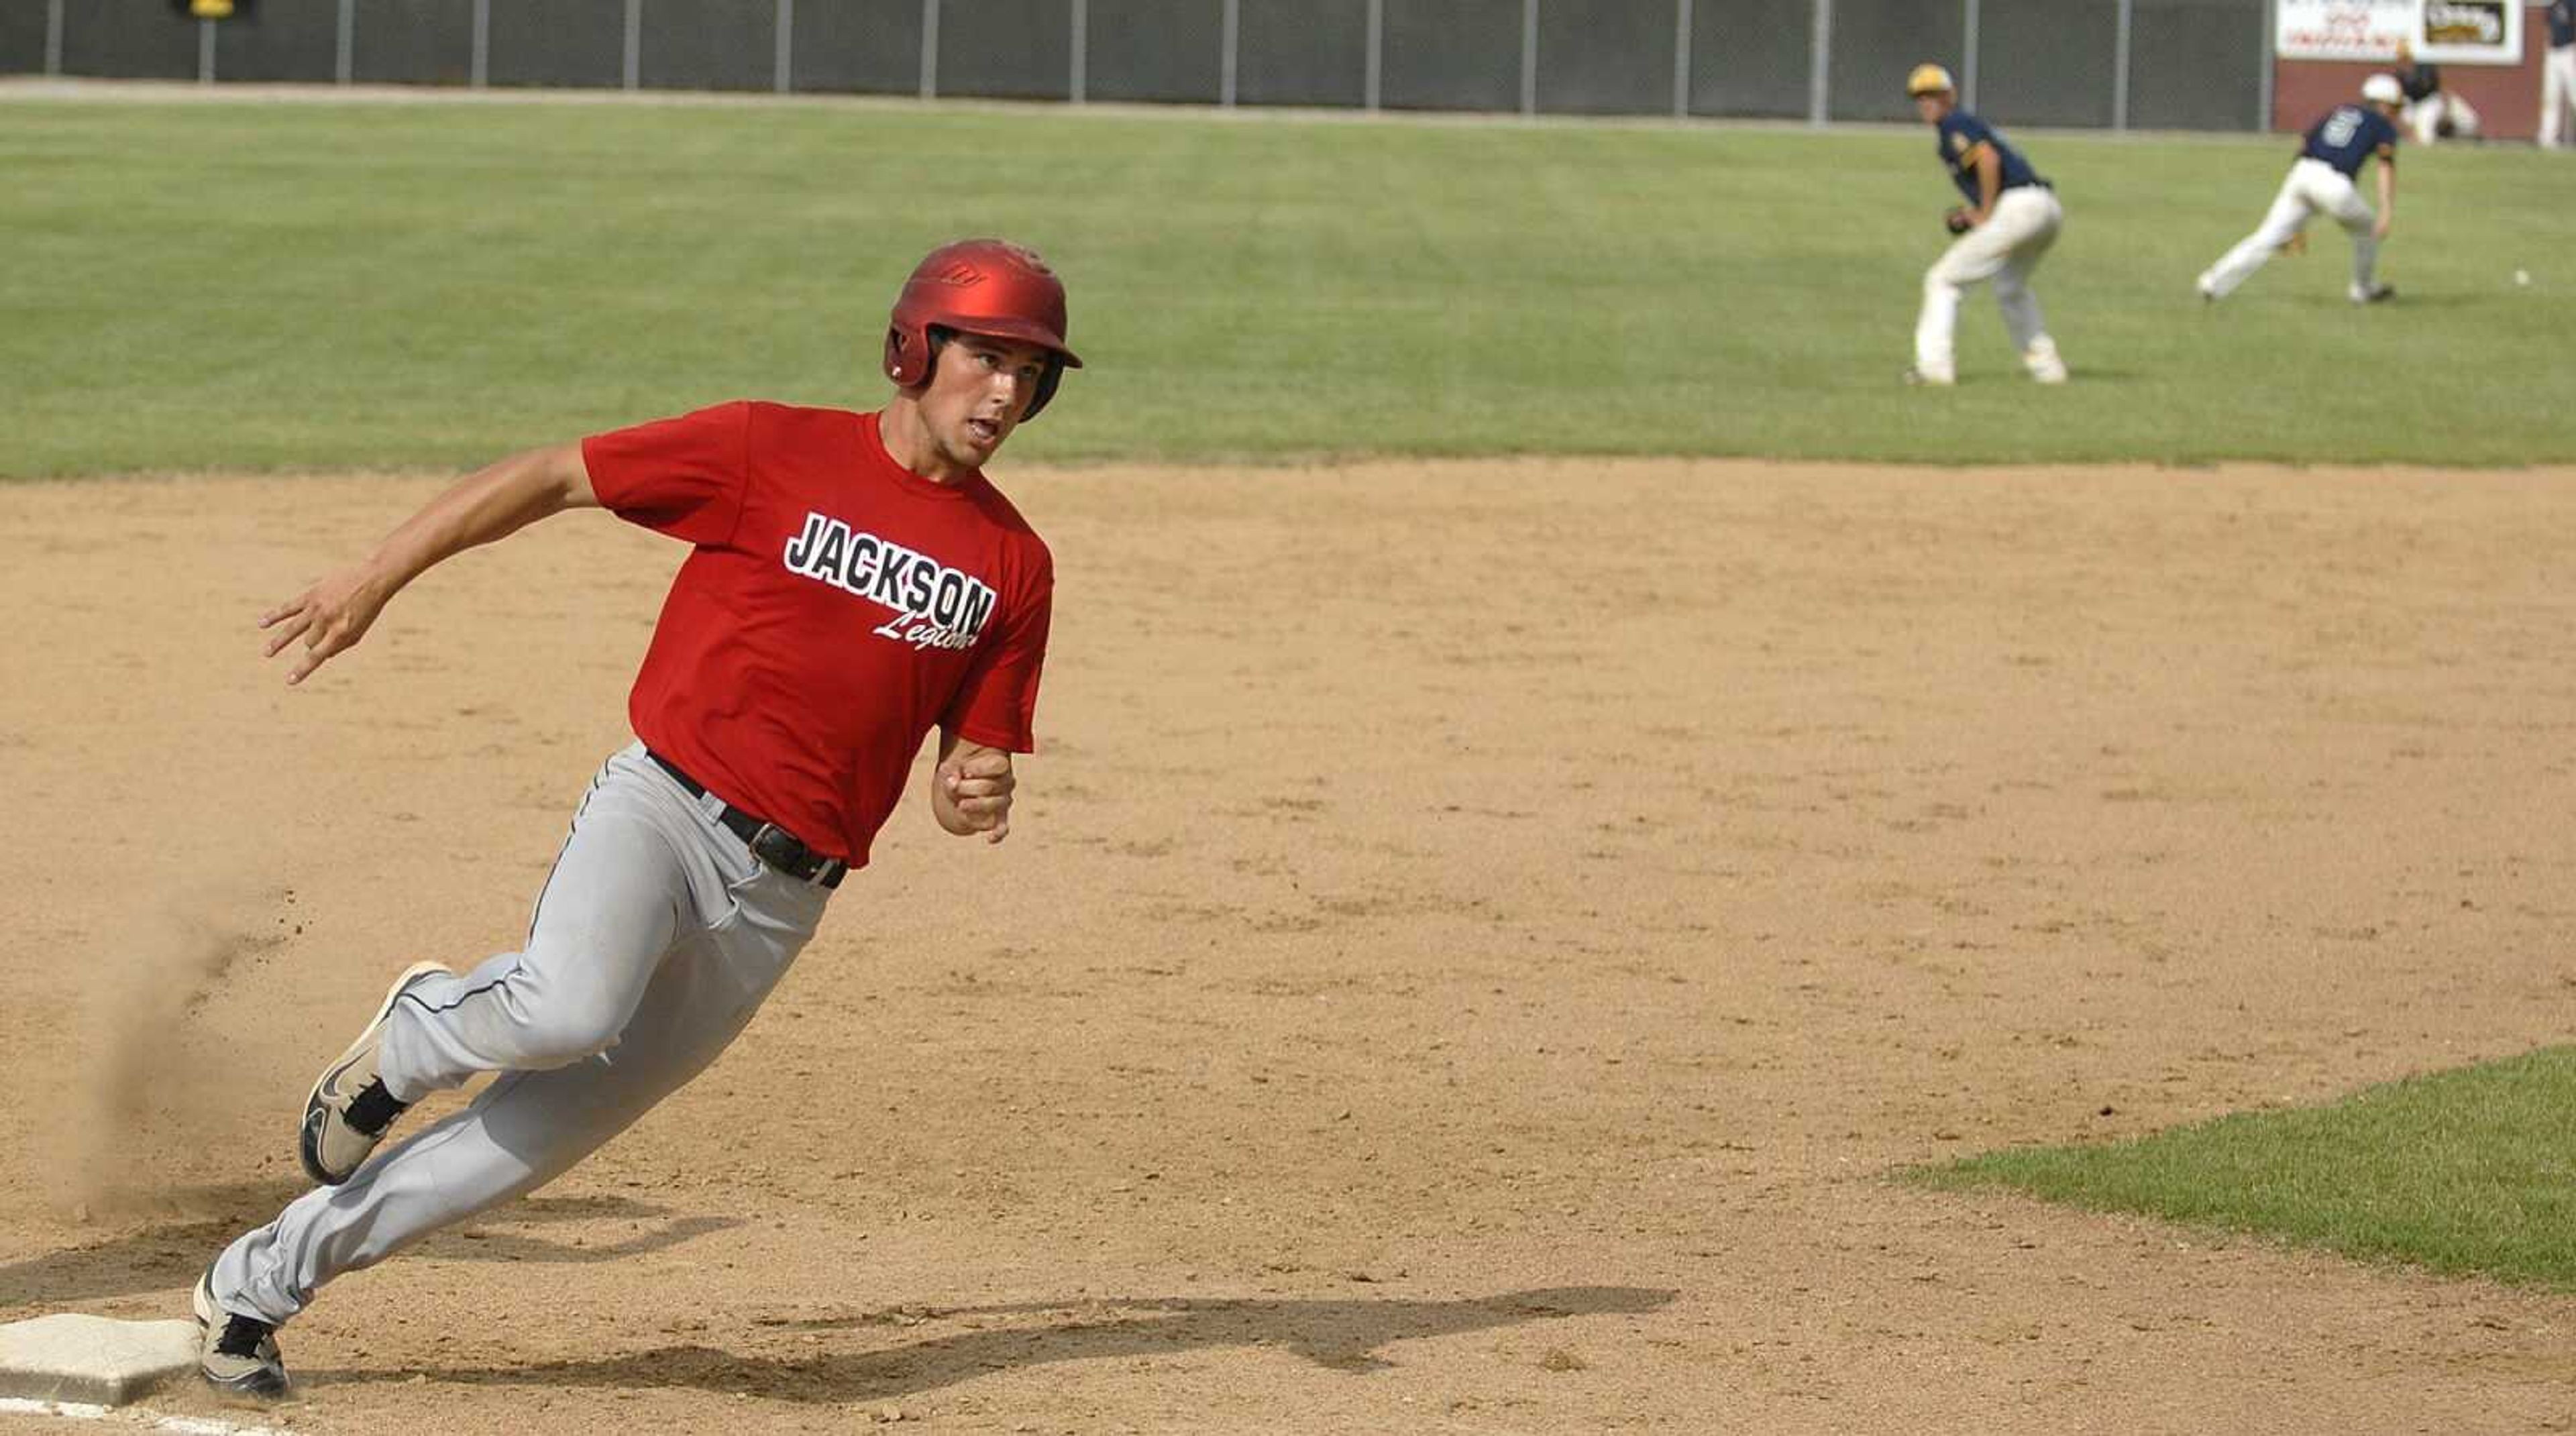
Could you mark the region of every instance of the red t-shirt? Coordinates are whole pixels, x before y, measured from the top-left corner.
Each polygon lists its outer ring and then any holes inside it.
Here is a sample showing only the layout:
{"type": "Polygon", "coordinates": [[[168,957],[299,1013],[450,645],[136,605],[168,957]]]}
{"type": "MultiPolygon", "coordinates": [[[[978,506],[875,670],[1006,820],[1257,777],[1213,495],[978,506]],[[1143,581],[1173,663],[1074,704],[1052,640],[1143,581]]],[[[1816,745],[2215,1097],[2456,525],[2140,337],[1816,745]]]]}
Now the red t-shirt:
{"type": "Polygon", "coordinates": [[[978,473],[945,485],[911,474],[884,450],[875,414],[738,402],[585,439],[582,451],[594,493],[620,517],[694,544],[672,586],[629,701],[634,733],[729,803],[785,828],[817,850],[859,865],[896,802],[926,733],[941,724],[971,742],[1027,753],[1033,749],[1032,714],[1051,617],[1052,556],[1018,511],[978,473]]]}

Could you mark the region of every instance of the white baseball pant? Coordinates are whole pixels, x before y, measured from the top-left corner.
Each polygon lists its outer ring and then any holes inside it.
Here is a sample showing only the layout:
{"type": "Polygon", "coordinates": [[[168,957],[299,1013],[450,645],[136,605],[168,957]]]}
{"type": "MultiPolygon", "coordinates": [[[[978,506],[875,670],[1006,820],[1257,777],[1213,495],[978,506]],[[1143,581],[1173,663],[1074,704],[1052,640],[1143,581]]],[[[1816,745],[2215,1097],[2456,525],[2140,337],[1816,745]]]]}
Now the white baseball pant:
{"type": "Polygon", "coordinates": [[[325,1282],[383,1260],[430,1233],[536,1189],[602,1145],[712,1062],[746,1025],[816,928],[829,892],[764,866],[717,819],[719,800],[692,797],[635,744],[610,757],[595,779],[539,900],[524,952],[496,955],[466,974],[428,978],[406,989],[383,1028],[379,1073],[391,1094],[408,1102],[490,1071],[503,1074],[467,1107],[368,1159],[343,1186],[316,1188],[228,1247],[216,1262],[212,1285],[221,1305],[277,1325],[297,1315],[325,1282]]]}
{"type": "Polygon", "coordinates": [[[2563,146],[2565,133],[2563,125],[2571,110],[2576,110],[2576,46],[2560,46],[2547,50],[2543,65],[2543,101],[2537,141],[2542,147],[2554,149],[2563,146]]]}
{"type": "Polygon", "coordinates": [[[2263,223],[2200,277],[2199,286],[2204,293],[2222,298],[2232,292],[2303,228],[2312,214],[2326,213],[2347,231],[2353,246],[2351,287],[2355,294],[2366,294],[2372,285],[2379,240],[2371,234],[2376,215],[2352,181],[2323,160],[2302,157],[2292,167],[2263,223]]]}
{"type": "Polygon", "coordinates": [[[2453,126],[2449,138],[2474,139],[2480,131],[2481,121],[2477,111],[2463,99],[2448,91],[2439,91],[2408,107],[2405,117],[2419,144],[2430,146],[2444,138],[2439,127],[2447,120],[2453,126]]]}
{"type": "Polygon", "coordinates": [[[1926,273],[1915,341],[1915,372],[1932,382],[1949,383],[1955,375],[1954,340],[1956,319],[1965,287],[1990,279],[2011,340],[2034,377],[2062,380],[2065,369],[2046,331],[2037,298],[2029,286],[2030,274],[2057,239],[2063,224],[2063,209],[2052,189],[2030,184],[2004,191],[1985,223],[1960,235],[1926,273]]]}

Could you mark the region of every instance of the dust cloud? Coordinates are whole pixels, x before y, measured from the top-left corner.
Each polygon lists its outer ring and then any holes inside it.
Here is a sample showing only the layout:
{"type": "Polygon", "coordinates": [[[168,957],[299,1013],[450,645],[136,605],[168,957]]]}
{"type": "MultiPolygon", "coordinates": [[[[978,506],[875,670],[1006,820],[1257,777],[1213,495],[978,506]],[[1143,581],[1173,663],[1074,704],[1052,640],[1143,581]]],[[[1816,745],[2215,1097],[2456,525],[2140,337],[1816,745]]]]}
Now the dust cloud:
{"type": "Polygon", "coordinates": [[[167,887],[167,898],[138,907],[113,923],[85,962],[94,974],[79,1041],[80,1069],[72,1074],[72,1098],[55,1108],[63,1127],[53,1148],[66,1159],[54,1167],[53,1203],[81,1216],[166,1207],[180,1189],[175,1172],[193,1153],[190,1130],[235,1105],[224,1078],[236,1035],[223,1030],[227,1006],[217,1000],[227,979],[266,960],[298,931],[292,890],[239,874],[167,887]]]}

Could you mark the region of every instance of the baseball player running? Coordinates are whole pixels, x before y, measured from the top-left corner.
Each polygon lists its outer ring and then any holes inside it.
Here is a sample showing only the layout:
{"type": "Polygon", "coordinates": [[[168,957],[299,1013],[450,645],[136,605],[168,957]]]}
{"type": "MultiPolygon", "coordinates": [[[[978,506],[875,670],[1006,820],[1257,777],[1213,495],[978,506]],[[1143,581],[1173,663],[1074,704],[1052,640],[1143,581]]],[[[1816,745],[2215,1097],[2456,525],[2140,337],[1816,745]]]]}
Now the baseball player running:
{"type": "Polygon", "coordinates": [[[2576,0],[2551,0],[2546,11],[2547,47],[2543,63],[2543,93],[2537,141],[2542,148],[2557,149],[2564,145],[2565,122],[2572,109],[2576,109],[2576,0]]]}
{"type": "Polygon", "coordinates": [[[1949,212],[1948,225],[1958,237],[1927,272],[1915,340],[1915,363],[1906,376],[1911,383],[1947,386],[1955,383],[1954,336],[1963,288],[1990,278],[2007,330],[2032,379],[2045,384],[2064,383],[2069,372],[2046,328],[2028,277],[2059,236],[2064,211],[2050,185],[1984,121],[1957,106],[1955,82],[1943,66],[1926,63],[1913,69],[1906,83],[1919,115],[1936,129],[1938,155],[1968,203],[1949,212]]]}
{"type": "Polygon", "coordinates": [[[1065,290],[1035,254],[997,240],[969,240],[934,250],[912,273],[895,304],[883,355],[897,392],[874,414],[740,402],[511,456],[464,479],[397,528],[373,553],[263,615],[271,657],[301,642],[287,679],[296,684],[362,638],[390,598],[437,562],[566,509],[597,507],[689,543],[628,702],[636,743],[609,757],[593,780],[538,902],[524,946],[460,973],[426,962],[402,972],[355,1041],[320,1073],[301,1115],[298,1156],[317,1187],[223,1250],[194,1288],[204,1377],[228,1391],[274,1396],[288,1381],[273,1336],[327,1283],[559,1176],[709,1064],[744,1027],[813,933],[831,890],[867,857],[930,727],[941,731],[929,805],[946,832],[1000,842],[1009,832],[1015,753],[1026,752],[1052,606],[1050,551],[980,470],[1020,425],[1046,406],[1067,366],[1065,290]],[[378,1155],[375,1151],[406,1106],[481,1073],[502,1074],[469,1106],[378,1155]]]}
{"type": "Polygon", "coordinates": [[[2395,156],[2399,138],[2395,122],[2404,94],[2394,75],[2374,74],[2362,86],[2363,103],[2338,105],[2306,131],[2300,152],[2262,224],[2196,279],[2196,288],[2206,303],[2228,296],[2277,251],[2297,238],[2313,213],[2331,215],[2353,239],[2353,266],[2348,295],[2355,304],[2379,303],[2394,297],[2394,287],[2375,281],[2376,252],[2392,226],[2395,185],[2395,156]],[[2377,156],[2379,205],[2376,215],[2354,185],[2363,162],[2377,156]]]}

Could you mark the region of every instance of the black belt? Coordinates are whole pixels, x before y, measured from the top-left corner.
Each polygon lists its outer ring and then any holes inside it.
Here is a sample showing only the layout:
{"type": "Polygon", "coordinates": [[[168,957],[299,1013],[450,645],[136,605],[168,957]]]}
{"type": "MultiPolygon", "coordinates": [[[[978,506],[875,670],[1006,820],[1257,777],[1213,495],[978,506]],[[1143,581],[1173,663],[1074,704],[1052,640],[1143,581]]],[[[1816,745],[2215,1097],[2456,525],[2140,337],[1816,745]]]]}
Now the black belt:
{"type": "MultiPolygon", "coordinates": [[[[719,823],[742,840],[762,863],[787,875],[829,889],[838,887],[849,867],[845,861],[820,854],[783,828],[725,803],[717,814],[719,823]]],[[[708,789],[669,759],[648,749],[648,756],[695,798],[706,796],[708,789]]]]}

